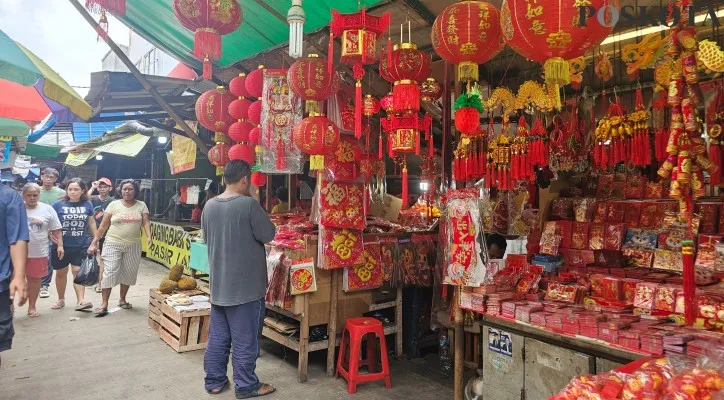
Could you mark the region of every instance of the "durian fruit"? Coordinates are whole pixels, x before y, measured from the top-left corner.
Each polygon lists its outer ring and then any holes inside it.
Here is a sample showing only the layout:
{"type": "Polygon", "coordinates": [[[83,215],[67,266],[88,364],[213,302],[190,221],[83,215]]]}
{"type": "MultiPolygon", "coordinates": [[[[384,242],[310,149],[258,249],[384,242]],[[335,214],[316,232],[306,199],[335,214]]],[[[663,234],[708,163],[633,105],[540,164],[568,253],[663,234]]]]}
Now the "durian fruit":
{"type": "Polygon", "coordinates": [[[178,288],[177,282],[169,279],[163,279],[158,289],[161,293],[165,294],[169,294],[178,288]]]}
{"type": "Polygon", "coordinates": [[[179,264],[175,264],[170,270],[167,278],[173,281],[179,281],[179,280],[183,275],[183,266],[179,264]]]}
{"type": "Polygon", "coordinates": [[[197,283],[195,279],[190,277],[183,277],[179,279],[178,284],[178,288],[182,290],[189,290],[194,289],[197,287],[197,283]]]}

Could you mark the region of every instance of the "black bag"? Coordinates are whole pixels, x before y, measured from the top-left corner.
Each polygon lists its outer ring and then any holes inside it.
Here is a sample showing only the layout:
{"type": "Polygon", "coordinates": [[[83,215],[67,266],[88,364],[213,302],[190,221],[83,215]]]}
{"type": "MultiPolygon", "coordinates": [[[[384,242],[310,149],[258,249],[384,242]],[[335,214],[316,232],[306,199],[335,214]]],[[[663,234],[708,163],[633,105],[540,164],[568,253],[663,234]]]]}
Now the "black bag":
{"type": "Polygon", "coordinates": [[[81,265],[77,275],[74,280],[74,283],[79,285],[86,286],[93,286],[97,284],[99,279],[99,264],[95,255],[91,255],[84,259],[81,265]]]}

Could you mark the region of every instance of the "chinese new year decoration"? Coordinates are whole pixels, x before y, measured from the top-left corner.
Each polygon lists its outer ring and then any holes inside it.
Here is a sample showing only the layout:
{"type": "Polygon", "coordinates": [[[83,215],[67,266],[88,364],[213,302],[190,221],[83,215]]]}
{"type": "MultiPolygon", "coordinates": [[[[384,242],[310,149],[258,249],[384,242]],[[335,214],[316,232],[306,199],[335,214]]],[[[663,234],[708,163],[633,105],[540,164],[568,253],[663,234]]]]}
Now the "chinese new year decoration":
{"type": "Polygon", "coordinates": [[[433,48],[445,61],[458,65],[458,78],[462,81],[477,81],[479,77],[477,66],[490,60],[503,49],[505,43],[502,38],[499,9],[485,1],[461,1],[448,6],[436,19],[432,28],[431,37],[433,48]]]}
{"type": "Polygon", "coordinates": [[[305,109],[307,113],[319,113],[321,110],[320,102],[325,100],[338,91],[339,87],[339,80],[336,73],[327,69],[326,61],[315,54],[311,54],[306,58],[301,58],[294,62],[289,69],[287,77],[291,91],[307,102],[305,109]]]}
{"type": "Polygon", "coordinates": [[[222,36],[235,31],[241,25],[243,11],[236,0],[174,0],[173,5],[174,14],[181,24],[186,28],[194,32],[194,56],[198,59],[203,61],[203,78],[207,80],[212,79],[212,62],[219,60],[222,55],[222,36]]]}
{"type": "MultiPolygon", "coordinates": [[[[544,63],[546,83],[557,87],[568,84],[571,80],[569,64],[566,60],[582,56],[588,51],[602,42],[611,32],[615,24],[611,23],[612,17],[609,12],[604,15],[605,26],[600,23],[595,15],[590,16],[584,21],[579,21],[581,12],[578,0],[562,0],[551,2],[533,2],[522,0],[505,0],[502,6],[500,24],[506,42],[519,54],[530,60],[544,63]]],[[[587,0],[585,4],[593,9],[598,10],[609,4],[607,0],[587,0]]],[[[556,96],[557,108],[561,109],[560,96],[556,96]]]]}
{"type": "Polygon", "coordinates": [[[216,167],[216,175],[223,175],[224,168],[229,160],[229,146],[224,143],[218,143],[210,149],[209,148],[208,156],[210,163],[216,167]]]}
{"type": "Polygon", "coordinates": [[[204,93],[198,98],[195,107],[196,116],[199,123],[209,130],[216,133],[214,141],[219,142],[225,141],[223,134],[227,133],[230,126],[234,123],[234,119],[228,114],[229,105],[236,99],[228,90],[222,86],[218,86],[216,90],[211,90],[204,93]]]}
{"type": "Polygon", "coordinates": [[[319,114],[311,114],[310,116],[302,120],[300,124],[295,127],[293,135],[295,145],[303,152],[310,155],[310,170],[320,170],[324,168],[324,163],[325,155],[336,149],[340,136],[337,126],[330,120],[323,115],[319,114]]]}
{"type": "Polygon", "coordinates": [[[442,89],[440,85],[434,78],[430,77],[421,83],[420,87],[421,95],[422,95],[421,100],[427,103],[432,102],[440,98],[442,93],[442,89]]]}
{"type": "Polygon", "coordinates": [[[719,166],[719,170],[710,174],[710,184],[715,185],[722,184],[724,177],[724,168],[722,168],[722,157],[724,142],[722,135],[722,124],[724,124],[724,86],[719,85],[715,97],[706,113],[707,130],[710,141],[709,142],[708,156],[712,163],[719,166]]]}
{"type": "Polygon", "coordinates": [[[478,94],[472,93],[473,94],[463,93],[457,99],[454,104],[455,114],[455,125],[457,130],[464,135],[474,135],[479,131],[480,125],[480,115],[484,110],[482,102],[478,94]]]}
{"type": "MultiPolygon", "coordinates": [[[[415,113],[409,113],[404,115],[393,115],[381,120],[383,131],[388,134],[388,153],[391,159],[400,154],[414,153],[420,155],[420,136],[423,131],[432,152],[431,116],[427,115],[421,118],[415,113]]],[[[408,174],[406,162],[403,162],[402,171],[402,194],[403,208],[409,207],[409,191],[408,174]]]]}
{"type": "Polygon", "coordinates": [[[105,11],[113,14],[117,16],[126,16],[126,0],[86,0],[85,7],[90,11],[97,14],[100,14],[105,11]]]}

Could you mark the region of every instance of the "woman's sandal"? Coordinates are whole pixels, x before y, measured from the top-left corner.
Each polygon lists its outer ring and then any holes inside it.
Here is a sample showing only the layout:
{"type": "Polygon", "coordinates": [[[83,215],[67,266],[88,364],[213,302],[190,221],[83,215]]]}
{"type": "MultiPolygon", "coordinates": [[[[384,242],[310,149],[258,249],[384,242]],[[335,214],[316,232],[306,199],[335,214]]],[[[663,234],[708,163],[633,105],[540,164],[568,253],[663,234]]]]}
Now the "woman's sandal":
{"type": "Polygon", "coordinates": [[[215,395],[219,394],[223,392],[230,387],[230,382],[227,380],[222,386],[214,389],[208,390],[207,391],[208,394],[215,395]]]}
{"type": "Polygon", "coordinates": [[[106,308],[97,308],[95,311],[95,317],[99,318],[104,317],[107,315],[108,315],[108,309],[106,308]]]}
{"type": "Polygon", "coordinates": [[[85,311],[93,308],[93,304],[90,302],[82,302],[76,306],[75,311],[85,311]]]}
{"type": "Polygon", "coordinates": [[[58,300],[56,303],[51,306],[51,309],[56,310],[61,309],[65,307],[65,303],[64,300],[58,300]]]}
{"type": "Polygon", "coordinates": [[[102,293],[102,289],[100,285],[96,285],[94,289],[95,293],[102,293]]]}
{"type": "Polygon", "coordinates": [[[26,313],[29,318],[36,318],[40,316],[41,314],[36,310],[36,311],[26,313]]]}
{"type": "Polygon", "coordinates": [[[127,310],[132,309],[132,304],[128,302],[124,302],[126,303],[119,303],[118,306],[122,309],[123,309],[127,310]]]}
{"type": "Polygon", "coordinates": [[[268,395],[274,393],[277,389],[270,385],[269,384],[261,383],[259,387],[252,391],[245,394],[236,393],[236,399],[245,399],[259,397],[268,395]]]}

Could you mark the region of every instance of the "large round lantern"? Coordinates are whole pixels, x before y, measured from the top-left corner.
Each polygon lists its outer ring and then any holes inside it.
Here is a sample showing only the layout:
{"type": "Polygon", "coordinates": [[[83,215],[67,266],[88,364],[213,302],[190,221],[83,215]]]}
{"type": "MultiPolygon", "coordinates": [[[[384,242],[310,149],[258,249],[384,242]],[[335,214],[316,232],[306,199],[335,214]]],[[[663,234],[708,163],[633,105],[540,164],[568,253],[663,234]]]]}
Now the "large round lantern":
{"type": "Polygon", "coordinates": [[[429,103],[439,99],[442,93],[442,89],[440,85],[434,78],[430,77],[425,80],[420,86],[421,96],[421,100],[424,102],[429,103]]]}
{"type": "Polygon", "coordinates": [[[584,21],[580,21],[581,8],[578,0],[563,0],[533,4],[525,0],[505,0],[502,5],[500,23],[505,41],[519,54],[530,60],[544,63],[546,82],[553,85],[564,85],[570,83],[570,70],[567,60],[579,57],[601,43],[613,30],[611,10],[602,7],[611,4],[610,0],[586,0],[587,8],[601,11],[602,19],[610,28],[600,23],[596,13],[584,21]]]}
{"type": "Polygon", "coordinates": [[[304,119],[294,128],[293,137],[295,145],[303,152],[310,155],[310,170],[318,170],[324,168],[324,155],[336,149],[340,136],[337,126],[325,116],[320,114],[313,114],[304,119]]]}
{"type": "Polygon", "coordinates": [[[238,121],[231,125],[228,131],[228,136],[233,140],[237,142],[250,142],[250,133],[256,127],[249,122],[241,120],[243,121],[238,121]]]}
{"type": "Polygon", "coordinates": [[[218,143],[208,151],[208,159],[212,165],[216,166],[216,175],[223,175],[224,168],[229,160],[229,146],[224,143],[218,143]]]}
{"type": "Polygon", "coordinates": [[[478,66],[492,59],[505,45],[501,35],[500,18],[498,9],[490,3],[483,1],[460,1],[449,6],[437,17],[433,25],[431,35],[432,44],[435,50],[444,60],[458,65],[458,76],[460,81],[478,81],[478,66]]]}
{"type": "Polygon", "coordinates": [[[248,110],[252,103],[250,100],[241,97],[231,102],[229,106],[228,112],[231,117],[238,120],[244,120],[248,118],[248,110]]]}
{"type": "Polygon", "coordinates": [[[245,89],[249,96],[257,98],[261,98],[263,94],[264,70],[265,69],[264,65],[259,65],[257,69],[251,72],[246,76],[245,81],[245,89]]]}
{"type": "Polygon", "coordinates": [[[325,100],[339,89],[339,79],[336,73],[327,69],[326,61],[315,54],[311,54],[306,58],[301,58],[294,62],[289,69],[287,74],[290,90],[301,98],[306,101],[306,113],[318,113],[322,110],[319,102],[325,100]]]}
{"type": "Polygon", "coordinates": [[[226,133],[235,120],[229,115],[228,110],[229,106],[235,99],[233,95],[222,86],[218,86],[216,90],[211,90],[204,93],[198,98],[195,107],[196,116],[199,123],[209,130],[218,133],[226,133]]]}
{"type": "Polygon", "coordinates": [[[245,85],[246,75],[245,73],[238,73],[240,74],[229,82],[229,89],[234,96],[241,98],[249,97],[250,96],[246,89],[245,85]]]}
{"type": "Polygon", "coordinates": [[[251,181],[254,186],[261,187],[266,185],[267,181],[267,175],[259,171],[254,171],[251,177],[251,181]]]}
{"type": "Polygon", "coordinates": [[[258,125],[261,123],[262,105],[262,100],[258,100],[250,104],[248,111],[247,116],[248,114],[248,120],[253,124],[258,125]]]}
{"type": "Polygon", "coordinates": [[[184,27],[194,32],[194,56],[203,61],[203,78],[207,80],[212,79],[212,62],[221,58],[222,52],[221,36],[235,31],[240,25],[242,21],[242,10],[236,0],[173,0],[173,6],[174,14],[184,27]]]}
{"type": "Polygon", "coordinates": [[[247,144],[237,144],[228,149],[228,158],[231,160],[241,160],[247,162],[252,167],[255,163],[256,159],[255,148],[247,144]]]}
{"type": "Polygon", "coordinates": [[[394,46],[394,50],[386,57],[381,57],[379,67],[380,75],[386,80],[391,83],[402,80],[410,80],[418,82],[424,81],[431,73],[431,57],[426,53],[417,49],[417,46],[413,43],[402,43],[394,46]]]}

